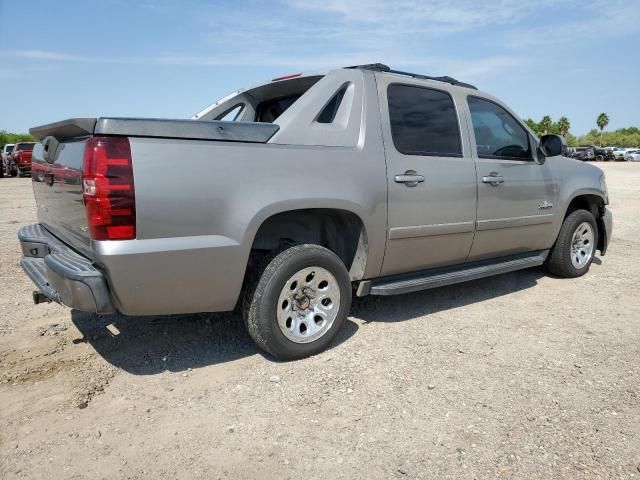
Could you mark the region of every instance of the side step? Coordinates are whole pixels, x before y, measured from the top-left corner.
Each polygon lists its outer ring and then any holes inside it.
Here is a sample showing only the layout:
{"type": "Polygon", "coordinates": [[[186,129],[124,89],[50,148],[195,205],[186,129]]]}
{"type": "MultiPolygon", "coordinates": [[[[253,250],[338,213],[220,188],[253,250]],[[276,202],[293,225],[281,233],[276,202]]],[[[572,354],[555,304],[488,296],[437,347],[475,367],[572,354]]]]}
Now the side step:
{"type": "Polygon", "coordinates": [[[482,278],[490,276],[542,265],[549,254],[548,250],[529,253],[487,261],[465,264],[454,267],[440,268],[406,274],[397,275],[370,280],[365,280],[359,283],[356,295],[360,297],[368,295],[391,295],[402,294],[444,286],[482,278]]]}

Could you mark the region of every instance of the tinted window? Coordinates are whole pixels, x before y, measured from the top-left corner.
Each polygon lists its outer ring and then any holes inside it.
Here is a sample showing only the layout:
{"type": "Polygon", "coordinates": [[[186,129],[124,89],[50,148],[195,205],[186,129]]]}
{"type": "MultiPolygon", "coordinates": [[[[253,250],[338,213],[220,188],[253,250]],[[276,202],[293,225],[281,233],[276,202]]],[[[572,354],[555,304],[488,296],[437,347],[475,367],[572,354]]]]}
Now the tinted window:
{"type": "Polygon", "coordinates": [[[264,102],[259,105],[257,109],[257,116],[256,120],[259,122],[271,123],[274,121],[296,101],[301,95],[295,95],[293,96],[270,100],[264,102]]]}
{"type": "Polygon", "coordinates": [[[23,150],[27,150],[28,151],[33,150],[35,144],[33,143],[20,143],[16,145],[15,149],[23,150]]]}
{"type": "Polygon", "coordinates": [[[477,148],[478,157],[514,159],[530,159],[529,138],[525,129],[504,109],[493,102],[475,97],[468,97],[468,102],[471,114],[477,148]]]}
{"type": "Polygon", "coordinates": [[[336,115],[341,103],[347,88],[347,86],[344,86],[335,94],[329,102],[324,108],[318,117],[316,122],[323,123],[332,123],[336,115]]]}
{"type": "Polygon", "coordinates": [[[420,87],[396,84],[388,86],[388,102],[392,137],[396,149],[403,154],[414,155],[461,156],[461,149],[460,136],[456,112],[452,98],[446,92],[420,87]]]}
{"type": "Polygon", "coordinates": [[[240,104],[233,107],[229,110],[216,118],[216,120],[227,121],[235,121],[239,117],[243,110],[245,104],[240,104]]]}

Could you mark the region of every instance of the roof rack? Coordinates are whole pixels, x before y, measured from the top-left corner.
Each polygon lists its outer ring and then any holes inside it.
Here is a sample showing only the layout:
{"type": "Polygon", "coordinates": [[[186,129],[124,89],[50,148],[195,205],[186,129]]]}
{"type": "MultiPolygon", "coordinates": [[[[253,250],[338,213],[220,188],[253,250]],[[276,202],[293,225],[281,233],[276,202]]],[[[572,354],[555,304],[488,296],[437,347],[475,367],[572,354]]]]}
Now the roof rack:
{"type": "Polygon", "coordinates": [[[413,73],[396,70],[391,69],[388,65],[378,63],[369,64],[344,67],[348,69],[359,69],[403,75],[419,79],[432,80],[447,83],[453,85],[478,90],[475,86],[467,83],[461,82],[449,76],[442,76],[436,77],[413,73]]]}

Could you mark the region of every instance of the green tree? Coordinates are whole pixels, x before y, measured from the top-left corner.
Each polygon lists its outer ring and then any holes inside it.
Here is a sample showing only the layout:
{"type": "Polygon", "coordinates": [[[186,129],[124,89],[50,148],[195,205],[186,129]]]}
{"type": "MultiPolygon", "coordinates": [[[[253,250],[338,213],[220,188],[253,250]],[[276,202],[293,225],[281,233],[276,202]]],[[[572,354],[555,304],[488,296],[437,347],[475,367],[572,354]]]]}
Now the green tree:
{"type": "Polygon", "coordinates": [[[6,144],[13,144],[24,141],[35,141],[35,139],[32,135],[28,134],[20,134],[10,133],[0,129],[0,150],[6,144]]]}
{"type": "Polygon", "coordinates": [[[543,135],[547,135],[552,127],[553,123],[550,117],[550,116],[545,115],[542,119],[539,124],[539,126],[542,131],[543,135]]]}
{"type": "Polygon", "coordinates": [[[570,122],[567,117],[563,116],[558,120],[558,121],[557,125],[559,133],[564,137],[566,138],[568,133],[569,133],[570,127],[570,122]]]}
{"type": "Polygon", "coordinates": [[[539,124],[532,119],[531,118],[527,118],[524,122],[535,134],[539,136],[540,134],[540,129],[539,124]]]}
{"type": "Polygon", "coordinates": [[[607,114],[603,112],[603,113],[599,114],[597,118],[596,123],[598,127],[600,130],[600,146],[602,146],[602,142],[603,132],[604,128],[608,125],[609,121],[607,114]]]}

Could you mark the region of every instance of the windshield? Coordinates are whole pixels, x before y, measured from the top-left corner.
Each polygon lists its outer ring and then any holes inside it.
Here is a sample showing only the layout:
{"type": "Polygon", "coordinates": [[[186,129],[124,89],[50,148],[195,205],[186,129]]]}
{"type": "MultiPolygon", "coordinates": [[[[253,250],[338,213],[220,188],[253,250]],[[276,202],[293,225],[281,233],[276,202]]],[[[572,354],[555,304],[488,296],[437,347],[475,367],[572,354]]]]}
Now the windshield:
{"type": "Polygon", "coordinates": [[[12,152],[14,148],[14,146],[12,145],[10,146],[5,146],[6,152],[12,152]]]}

